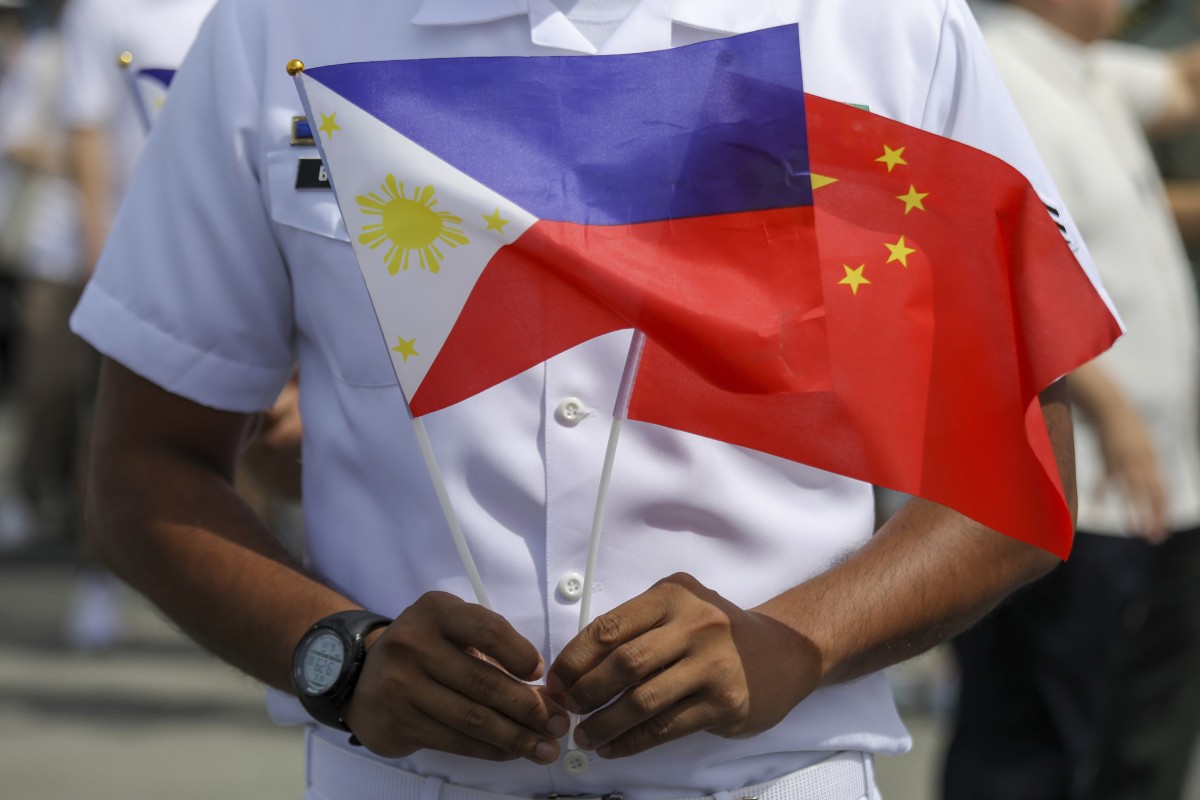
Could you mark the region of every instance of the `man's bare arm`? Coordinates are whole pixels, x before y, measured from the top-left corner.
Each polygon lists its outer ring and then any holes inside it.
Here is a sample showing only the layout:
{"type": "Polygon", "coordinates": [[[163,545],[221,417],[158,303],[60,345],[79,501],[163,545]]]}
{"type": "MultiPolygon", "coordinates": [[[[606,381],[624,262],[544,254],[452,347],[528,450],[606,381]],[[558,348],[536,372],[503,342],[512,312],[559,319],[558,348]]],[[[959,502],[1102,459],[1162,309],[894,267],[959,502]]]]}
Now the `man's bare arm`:
{"type": "MultiPolygon", "coordinates": [[[[209,409],[163,390],[108,359],[102,369],[95,419],[87,504],[89,540],[97,555],[125,580],[146,595],[189,635],[225,660],[271,686],[291,692],[291,652],[307,628],[323,616],[361,606],[303,571],[233,488],[234,470],[247,427],[247,416],[209,409]]],[[[444,593],[430,592],[404,611],[390,627],[372,635],[362,676],[345,716],[351,728],[370,749],[396,757],[426,747],[495,761],[523,757],[545,764],[558,756],[557,738],[567,730],[567,716],[542,694],[520,681],[537,679],[544,669],[539,653],[497,614],[444,593]]]]}
{"type": "Polygon", "coordinates": [[[1107,486],[1100,489],[1120,492],[1123,497],[1129,528],[1135,535],[1152,543],[1160,543],[1168,537],[1166,491],[1160,471],[1158,455],[1146,421],[1100,363],[1090,362],[1071,372],[1072,397],[1078,408],[1091,420],[1102,451],[1107,486]]]}
{"type": "Polygon", "coordinates": [[[94,427],[87,505],[89,543],[103,561],[156,604],[190,636],[237,667],[272,686],[290,690],[290,649],[316,619],[357,605],[312,579],[295,563],[261,519],[245,503],[233,489],[234,469],[245,434],[248,417],[203,407],[165,391],[109,360],[102,369],[94,427]]]}
{"type": "MultiPolygon", "coordinates": [[[[627,756],[701,730],[732,737],[753,735],[774,725],[819,686],[849,680],[904,660],[965,629],[1015,589],[1044,574],[1059,562],[1054,556],[988,529],[932,501],[913,499],[894,515],[868,544],[826,572],[753,609],[743,611],[684,574],[664,579],[644,594],[597,618],[568,645],[551,667],[547,685],[574,711],[590,715],[578,728],[576,741],[606,757],[627,756]]],[[[1073,513],[1075,497],[1073,451],[1069,408],[1061,381],[1042,395],[1043,410],[1073,513]]]]}

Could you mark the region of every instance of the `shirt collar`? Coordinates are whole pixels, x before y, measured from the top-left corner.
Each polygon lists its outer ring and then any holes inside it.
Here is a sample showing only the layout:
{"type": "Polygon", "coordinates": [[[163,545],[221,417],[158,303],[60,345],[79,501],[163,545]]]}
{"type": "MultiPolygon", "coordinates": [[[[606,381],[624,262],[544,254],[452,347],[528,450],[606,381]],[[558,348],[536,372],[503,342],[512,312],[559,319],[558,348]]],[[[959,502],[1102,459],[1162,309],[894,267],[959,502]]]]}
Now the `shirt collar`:
{"type": "MultiPolygon", "coordinates": [[[[671,44],[671,25],[678,24],[718,33],[733,34],[784,24],[789,21],[782,11],[784,0],[750,3],[739,0],[642,0],[600,52],[630,52],[668,48],[671,44]]],[[[598,52],[549,0],[423,0],[412,19],[414,25],[447,26],[491,22],[522,15],[529,15],[532,41],[538,45],[587,53],[598,52]]]]}

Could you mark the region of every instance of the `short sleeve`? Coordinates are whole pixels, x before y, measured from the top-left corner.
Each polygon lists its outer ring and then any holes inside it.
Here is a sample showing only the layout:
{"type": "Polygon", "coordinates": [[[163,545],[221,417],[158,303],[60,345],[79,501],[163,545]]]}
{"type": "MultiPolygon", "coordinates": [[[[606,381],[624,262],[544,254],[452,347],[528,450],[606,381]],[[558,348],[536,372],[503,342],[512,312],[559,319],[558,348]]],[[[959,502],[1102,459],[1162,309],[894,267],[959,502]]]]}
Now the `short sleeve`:
{"type": "Polygon", "coordinates": [[[119,98],[121,76],[116,64],[118,53],[109,33],[110,21],[120,16],[121,9],[114,7],[105,9],[103,0],[71,0],[64,9],[61,24],[67,69],[62,88],[61,109],[63,119],[69,127],[84,128],[98,127],[106,123],[119,98]]]}
{"type": "Polygon", "coordinates": [[[1167,108],[1173,83],[1177,79],[1168,53],[1148,46],[1116,41],[1095,42],[1089,49],[1089,56],[1093,65],[1119,93],[1144,127],[1151,126],[1162,117],[1167,108]]]}
{"type": "Polygon", "coordinates": [[[249,412],[269,406],[290,374],[294,358],[291,284],[264,205],[258,165],[261,69],[252,60],[262,56],[246,45],[248,35],[239,14],[256,4],[223,1],[202,28],[195,45],[172,83],[172,98],[158,118],[117,217],[94,276],[72,318],[72,328],[99,351],[172,392],[208,406],[231,411],[249,412]]]}

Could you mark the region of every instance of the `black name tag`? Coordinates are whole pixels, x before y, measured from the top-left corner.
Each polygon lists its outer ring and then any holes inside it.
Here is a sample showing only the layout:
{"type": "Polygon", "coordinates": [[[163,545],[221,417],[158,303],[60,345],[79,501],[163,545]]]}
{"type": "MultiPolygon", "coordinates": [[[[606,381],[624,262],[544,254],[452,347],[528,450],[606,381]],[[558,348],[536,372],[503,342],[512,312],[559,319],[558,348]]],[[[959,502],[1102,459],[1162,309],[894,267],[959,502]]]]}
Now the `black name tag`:
{"type": "Polygon", "coordinates": [[[295,189],[331,189],[331,184],[321,158],[300,158],[295,183],[295,189]]]}

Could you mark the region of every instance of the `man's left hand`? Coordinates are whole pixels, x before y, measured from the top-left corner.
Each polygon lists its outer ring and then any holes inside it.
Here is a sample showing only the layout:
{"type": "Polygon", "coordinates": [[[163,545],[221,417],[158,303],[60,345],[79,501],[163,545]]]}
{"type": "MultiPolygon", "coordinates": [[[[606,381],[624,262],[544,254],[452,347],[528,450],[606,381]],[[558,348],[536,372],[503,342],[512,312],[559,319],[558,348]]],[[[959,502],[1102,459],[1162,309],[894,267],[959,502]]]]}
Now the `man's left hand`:
{"type": "Polygon", "coordinates": [[[706,731],[728,738],[751,736],[778,724],[820,681],[820,657],[814,645],[800,634],[762,613],[743,610],[684,573],[664,579],[639,596],[596,618],[565,647],[548,671],[547,690],[563,696],[568,710],[590,715],[576,728],[576,744],[605,758],[629,756],[696,732],[706,731]]]}

